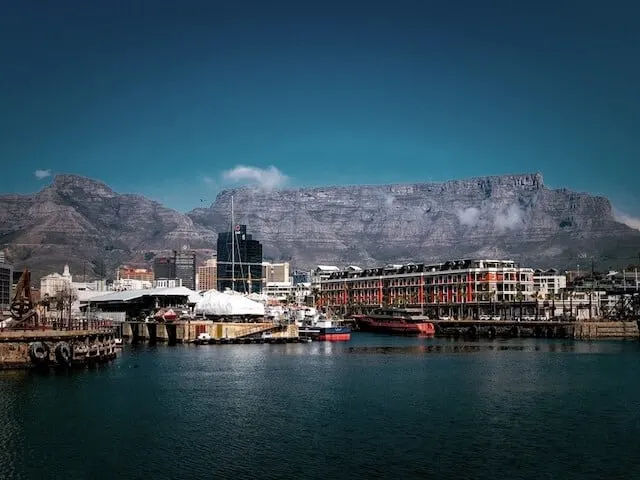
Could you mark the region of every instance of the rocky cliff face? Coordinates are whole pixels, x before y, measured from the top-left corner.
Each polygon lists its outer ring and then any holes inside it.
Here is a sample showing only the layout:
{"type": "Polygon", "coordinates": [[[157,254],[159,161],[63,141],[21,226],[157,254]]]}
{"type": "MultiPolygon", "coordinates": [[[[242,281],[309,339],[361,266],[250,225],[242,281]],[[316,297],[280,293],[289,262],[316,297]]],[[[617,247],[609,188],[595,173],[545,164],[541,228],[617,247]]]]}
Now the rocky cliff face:
{"type": "Polygon", "coordinates": [[[0,245],[8,249],[9,259],[18,267],[28,265],[36,275],[47,274],[56,270],[60,271],[67,261],[76,275],[86,272],[92,277],[105,272],[110,274],[119,262],[133,259],[148,251],[177,248],[186,243],[195,248],[209,246],[215,238],[214,234],[194,225],[189,217],[142,196],[117,194],[104,184],[84,177],[69,175],[58,175],[52,184],[36,194],[25,196],[0,196],[0,245]]]}
{"type": "Polygon", "coordinates": [[[7,251],[9,260],[19,267],[27,264],[37,276],[61,269],[67,261],[76,275],[86,271],[90,276],[112,271],[121,262],[149,259],[150,254],[187,245],[201,252],[215,248],[216,233],[230,228],[231,197],[234,197],[236,223],[246,223],[250,232],[263,242],[265,255],[275,260],[290,259],[297,268],[310,267],[318,263],[375,265],[405,261],[436,261],[465,257],[513,258],[536,266],[561,266],[580,264],[580,256],[594,257],[616,265],[624,257],[635,257],[640,249],[640,232],[615,221],[608,199],[569,191],[546,189],[539,174],[479,178],[441,183],[309,188],[268,191],[246,188],[222,191],[210,208],[195,210],[185,215],[140,196],[117,194],[103,183],[73,175],[58,175],[51,185],[36,194],[23,196],[11,195],[0,196],[0,247],[7,251]]]}
{"type": "Polygon", "coordinates": [[[312,188],[269,191],[247,188],[223,191],[209,209],[198,209],[189,214],[196,225],[218,231],[230,225],[230,201],[233,194],[237,223],[247,223],[251,232],[264,243],[265,254],[277,259],[290,258],[307,267],[317,263],[343,264],[350,263],[379,265],[391,261],[436,261],[464,257],[512,258],[535,265],[568,265],[578,263],[581,256],[594,256],[598,259],[627,255],[640,249],[640,233],[614,220],[610,203],[607,199],[569,191],[547,189],[540,174],[526,174],[478,178],[440,183],[312,188]]]}

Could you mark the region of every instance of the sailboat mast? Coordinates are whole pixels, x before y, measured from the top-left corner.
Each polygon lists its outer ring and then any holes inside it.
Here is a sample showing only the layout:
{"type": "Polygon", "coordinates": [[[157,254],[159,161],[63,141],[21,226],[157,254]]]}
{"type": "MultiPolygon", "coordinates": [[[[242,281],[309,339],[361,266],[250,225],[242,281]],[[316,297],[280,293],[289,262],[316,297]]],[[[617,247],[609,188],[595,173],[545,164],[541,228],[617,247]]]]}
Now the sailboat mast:
{"type": "Polygon", "coordinates": [[[231,260],[232,266],[232,291],[235,291],[235,232],[234,209],[234,200],[232,194],[231,199],[231,222],[232,244],[232,262],[231,260]]]}

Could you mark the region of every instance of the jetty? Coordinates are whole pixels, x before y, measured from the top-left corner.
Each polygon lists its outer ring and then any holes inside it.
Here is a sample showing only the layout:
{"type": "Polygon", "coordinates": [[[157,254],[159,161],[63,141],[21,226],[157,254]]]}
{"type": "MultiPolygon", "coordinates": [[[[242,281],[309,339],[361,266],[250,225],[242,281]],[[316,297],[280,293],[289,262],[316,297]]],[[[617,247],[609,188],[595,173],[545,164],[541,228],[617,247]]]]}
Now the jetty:
{"type": "Polygon", "coordinates": [[[570,321],[562,320],[558,321],[548,320],[487,320],[465,319],[432,320],[425,317],[425,320],[434,324],[437,336],[460,337],[464,336],[473,338],[481,336],[490,337],[525,337],[548,338],[564,338],[580,340],[612,339],[629,340],[640,340],[640,333],[638,322],[622,320],[616,321],[595,319],[591,320],[570,321]]]}
{"type": "Polygon", "coordinates": [[[10,307],[11,317],[0,321],[0,369],[49,368],[68,368],[91,365],[107,362],[116,358],[118,347],[114,330],[107,322],[91,322],[87,321],[50,324],[41,323],[34,305],[30,288],[30,272],[25,269],[17,285],[10,307]]]}
{"type": "Polygon", "coordinates": [[[145,341],[152,342],[166,342],[170,344],[195,342],[199,335],[206,334],[211,337],[211,343],[291,343],[299,341],[299,334],[297,325],[288,323],[272,322],[216,322],[208,320],[177,320],[170,322],[146,321],[125,321],[122,325],[122,337],[132,342],[145,341]]]}

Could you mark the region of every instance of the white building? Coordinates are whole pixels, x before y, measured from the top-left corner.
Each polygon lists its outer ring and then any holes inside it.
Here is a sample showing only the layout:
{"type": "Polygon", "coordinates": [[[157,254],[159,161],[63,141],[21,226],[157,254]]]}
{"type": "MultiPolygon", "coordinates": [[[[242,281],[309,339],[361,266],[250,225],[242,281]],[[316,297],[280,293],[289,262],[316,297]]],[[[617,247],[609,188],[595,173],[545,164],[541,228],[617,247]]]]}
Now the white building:
{"type": "Polygon", "coordinates": [[[120,278],[120,279],[113,281],[112,291],[119,291],[140,290],[152,288],[153,286],[152,282],[134,279],[120,278]]]}
{"type": "Polygon", "coordinates": [[[42,299],[46,296],[50,297],[55,297],[58,292],[64,291],[72,288],[72,276],[69,270],[69,266],[65,264],[63,274],[54,273],[41,278],[40,285],[40,292],[42,299]]]}
{"type": "Polygon", "coordinates": [[[176,278],[174,279],[162,279],[154,280],[150,288],[177,288],[183,286],[182,279],[176,278]]]}
{"type": "Polygon", "coordinates": [[[566,290],[567,283],[567,279],[566,275],[559,274],[556,269],[547,269],[549,270],[535,269],[533,277],[533,290],[538,292],[538,295],[543,299],[554,297],[552,296],[558,297],[565,288],[566,290]]]}
{"type": "Polygon", "coordinates": [[[321,281],[328,280],[330,276],[334,273],[341,272],[340,268],[336,266],[319,265],[314,269],[312,270],[311,275],[311,285],[319,285],[321,281]]]}
{"type": "Polygon", "coordinates": [[[268,299],[275,300],[282,302],[288,301],[297,304],[303,304],[307,297],[311,295],[311,283],[300,283],[295,285],[291,282],[268,282],[263,288],[263,293],[268,299]]]}

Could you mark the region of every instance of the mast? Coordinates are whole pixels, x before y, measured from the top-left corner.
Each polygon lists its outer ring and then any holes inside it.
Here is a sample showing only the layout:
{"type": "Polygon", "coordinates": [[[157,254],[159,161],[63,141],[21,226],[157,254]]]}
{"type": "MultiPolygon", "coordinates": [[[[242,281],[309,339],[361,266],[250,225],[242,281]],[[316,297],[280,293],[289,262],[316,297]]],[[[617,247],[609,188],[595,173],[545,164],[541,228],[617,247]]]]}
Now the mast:
{"type": "Polygon", "coordinates": [[[235,291],[235,230],[234,211],[233,194],[231,197],[231,217],[232,249],[232,291],[235,291]]]}

